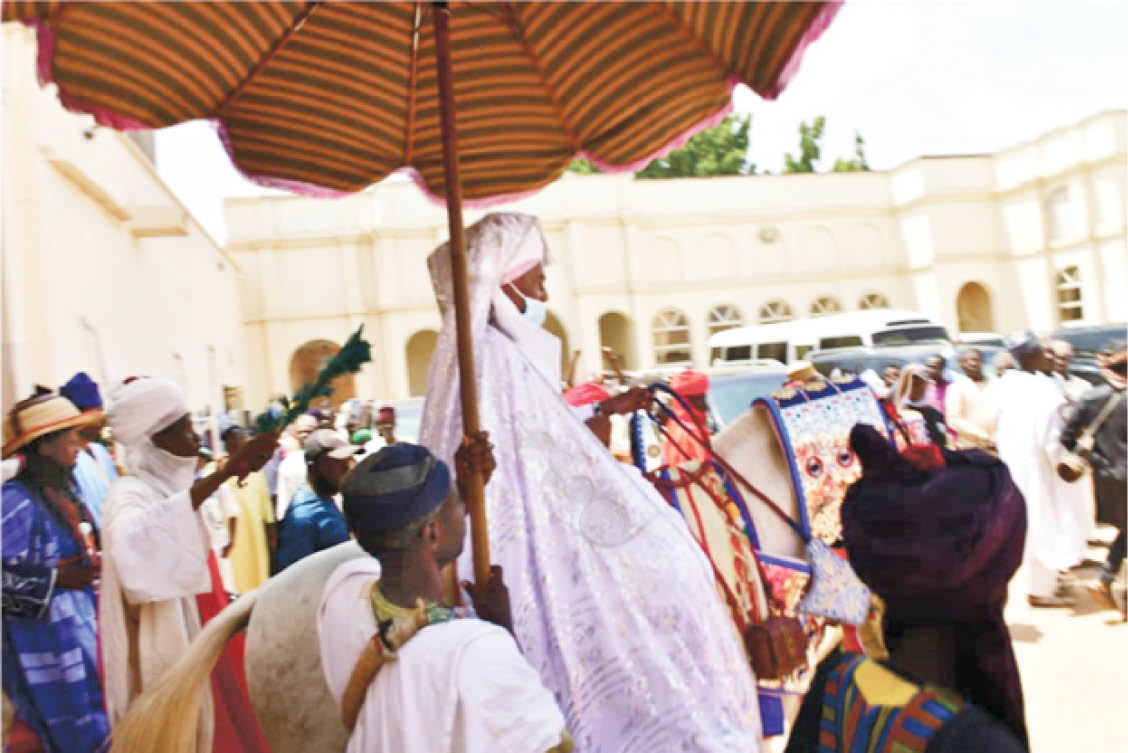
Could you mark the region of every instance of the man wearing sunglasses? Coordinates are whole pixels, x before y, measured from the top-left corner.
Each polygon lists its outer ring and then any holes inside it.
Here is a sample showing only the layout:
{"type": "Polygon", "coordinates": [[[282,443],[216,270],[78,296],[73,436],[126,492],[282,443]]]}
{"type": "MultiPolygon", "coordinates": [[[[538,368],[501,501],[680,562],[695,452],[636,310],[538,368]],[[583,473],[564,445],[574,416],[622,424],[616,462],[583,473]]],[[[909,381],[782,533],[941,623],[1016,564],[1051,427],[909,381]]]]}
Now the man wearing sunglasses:
{"type": "Polygon", "coordinates": [[[1125,389],[1127,384],[1128,348],[1123,339],[1107,343],[1101,353],[1101,374],[1105,382],[1082,395],[1068,419],[1061,441],[1069,450],[1075,450],[1078,440],[1088,427],[1103,418],[1093,431],[1092,448],[1086,455],[1094,473],[1098,521],[1116,526],[1118,534],[1111,546],[1097,583],[1089,588],[1094,600],[1103,607],[1113,609],[1118,608],[1112,594],[1111,586],[1126,556],[1126,509],[1128,505],[1128,404],[1125,399],[1125,389]]]}

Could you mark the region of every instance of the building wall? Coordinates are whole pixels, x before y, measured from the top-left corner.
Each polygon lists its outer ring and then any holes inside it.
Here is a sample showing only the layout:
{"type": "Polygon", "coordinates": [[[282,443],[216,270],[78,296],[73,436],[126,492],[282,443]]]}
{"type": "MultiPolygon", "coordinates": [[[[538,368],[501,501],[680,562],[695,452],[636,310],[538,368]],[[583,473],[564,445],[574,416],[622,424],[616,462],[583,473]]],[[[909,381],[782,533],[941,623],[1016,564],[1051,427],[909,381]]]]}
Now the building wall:
{"type": "MultiPolygon", "coordinates": [[[[1126,246],[1125,242],[1125,134],[1128,112],[1108,112],[993,155],[915,159],[889,172],[638,181],[628,176],[566,176],[540,193],[503,208],[539,215],[552,253],[548,284],[550,309],[566,332],[569,347],[582,350],[577,374],[582,377],[601,369],[600,330],[625,349],[630,368],[655,366],[652,321],[664,311],[680,311],[690,327],[692,363],[708,364],[709,312],[722,303],[739,311],[745,323],[756,323],[763,305],[782,300],[797,318],[809,315],[815,300],[829,295],[846,311],[859,308],[865,295],[878,294],[892,307],[922,309],[958,332],[960,291],[970,282],[978,319],[1001,333],[1027,326],[1047,332],[1063,324],[1057,305],[1056,274],[1076,267],[1083,293],[1082,323],[1125,320],[1126,246]]],[[[426,272],[425,256],[446,238],[445,212],[406,181],[382,183],[359,195],[334,201],[291,197],[230,200],[227,206],[230,253],[247,272],[246,319],[255,361],[268,364],[253,390],[260,398],[288,387],[284,377],[291,354],[307,340],[325,337],[341,340],[361,321],[375,346],[376,362],[359,376],[358,394],[395,400],[419,392],[421,347],[440,326],[426,272]]],[[[466,212],[467,225],[483,213],[466,212]]]]}
{"type": "Polygon", "coordinates": [[[246,349],[236,263],[197,224],[158,177],[150,158],[135,141],[62,109],[52,89],[42,89],[36,84],[34,39],[30,31],[16,24],[4,24],[2,213],[3,275],[3,410],[30,393],[35,384],[57,386],[81,369],[104,385],[130,375],[165,376],[182,384],[194,409],[222,407],[222,386],[243,387],[246,349]]]}

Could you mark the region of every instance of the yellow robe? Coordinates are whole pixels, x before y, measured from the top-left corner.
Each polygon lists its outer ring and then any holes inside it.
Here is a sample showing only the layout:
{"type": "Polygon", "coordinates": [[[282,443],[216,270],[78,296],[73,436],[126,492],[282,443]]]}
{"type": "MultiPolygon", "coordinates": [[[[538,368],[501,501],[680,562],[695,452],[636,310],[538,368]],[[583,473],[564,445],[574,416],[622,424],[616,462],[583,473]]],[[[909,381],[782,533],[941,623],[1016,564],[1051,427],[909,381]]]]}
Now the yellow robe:
{"type": "Polygon", "coordinates": [[[226,482],[236,498],[239,510],[234,542],[228,558],[232,565],[236,591],[243,595],[262,584],[270,575],[270,559],[265,526],[275,522],[267,481],[262,472],[255,472],[248,476],[241,488],[235,478],[226,482]]]}

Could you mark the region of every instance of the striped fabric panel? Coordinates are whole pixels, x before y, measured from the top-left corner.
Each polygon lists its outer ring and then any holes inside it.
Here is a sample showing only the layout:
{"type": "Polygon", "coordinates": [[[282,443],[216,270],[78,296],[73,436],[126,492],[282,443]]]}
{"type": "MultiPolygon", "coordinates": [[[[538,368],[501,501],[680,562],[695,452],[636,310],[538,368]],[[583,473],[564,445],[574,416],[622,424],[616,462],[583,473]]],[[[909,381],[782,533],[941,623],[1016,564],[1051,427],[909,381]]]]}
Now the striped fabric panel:
{"type": "MultiPolygon", "coordinates": [[[[107,116],[101,120],[159,127],[203,117],[221,119],[235,161],[248,174],[347,192],[360,190],[405,164],[416,168],[432,193],[445,194],[431,8],[427,2],[116,2],[48,3],[5,2],[3,19],[41,21],[54,35],[50,74],[68,106],[107,116]]],[[[731,81],[739,80],[764,93],[774,89],[826,3],[474,3],[452,2],[451,25],[457,121],[464,197],[481,199],[536,190],[558,177],[574,154],[584,149],[610,165],[629,165],[644,159],[727,106],[731,81]]]]}

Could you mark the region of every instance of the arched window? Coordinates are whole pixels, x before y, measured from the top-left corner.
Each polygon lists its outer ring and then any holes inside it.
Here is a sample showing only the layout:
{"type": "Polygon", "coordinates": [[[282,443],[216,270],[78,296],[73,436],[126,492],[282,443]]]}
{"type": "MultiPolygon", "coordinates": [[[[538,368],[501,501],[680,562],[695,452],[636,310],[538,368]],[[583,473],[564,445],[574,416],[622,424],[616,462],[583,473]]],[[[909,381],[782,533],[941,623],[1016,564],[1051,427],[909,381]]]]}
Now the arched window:
{"type": "Polygon", "coordinates": [[[1056,278],[1056,287],[1059,317],[1062,323],[1083,320],[1083,307],[1081,277],[1078,267],[1070,266],[1058,271],[1056,278]]]}
{"type": "Polygon", "coordinates": [[[776,299],[768,302],[761,306],[759,312],[759,320],[761,324],[767,324],[792,320],[794,317],[792,310],[787,302],[776,299]]]}
{"type": "Polygon", "coordinates": [[[883,309],[890,308],[888,300],[883,294],[877,293],[872,293],[864,295],[859,304],[860,310],[883,309]]]}
{"type": "Polygon", "coordinates": [[[839,313],[842,311],[841,305],[837,299],[831,296],[821,296],[812,303],[810,309],[811,316],[816,317],[839,313]]]}
{"type": "Polygon", "coordinates": [[[692,361],[689,321],[685,314],[679,310],[670,308],[660,311],[652,321],[652,327],[655,361],[657,365],[687,363],[692,361]]]}
{"type": "Polygon", "coordinates": [[[708,313],[707,317],[709,334],[711,335],[718,332],[742,326],[744,322],[743,315],[739,308],[734,305],[726,304],[722,304],[713,307],[708,313]]]}
{"type": "Polygon", "coordinates": [[[405,347],[405,356],[408,380],[408,391],[411,396],[420,396],[425,394],[430,366],[439,334],[436,330],[425,329],[416,332],[408,340],[405,347]]]}

